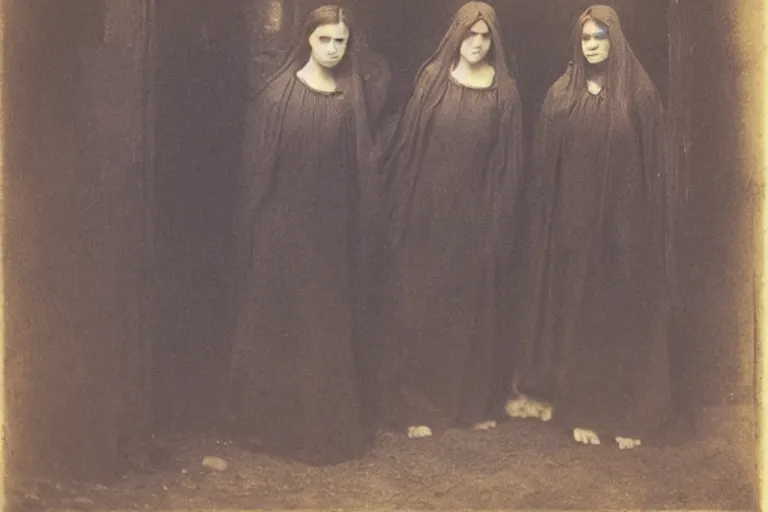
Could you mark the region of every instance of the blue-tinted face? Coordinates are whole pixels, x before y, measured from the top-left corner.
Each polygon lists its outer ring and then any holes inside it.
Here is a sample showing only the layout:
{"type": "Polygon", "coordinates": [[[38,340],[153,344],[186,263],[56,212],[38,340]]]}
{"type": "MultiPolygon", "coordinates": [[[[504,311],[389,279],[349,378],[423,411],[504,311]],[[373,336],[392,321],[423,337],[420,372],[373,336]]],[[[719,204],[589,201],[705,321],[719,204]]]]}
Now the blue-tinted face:
{"type": "Polygon", "coordinates": [[[597,23],[593,20],[589,20],[582,26],[582,36],[581,41],[582,51],[587,62],[591,64],[598,64],[607,60],[610,54],[611,45],[608,33],[607,27],[597,23]]]}

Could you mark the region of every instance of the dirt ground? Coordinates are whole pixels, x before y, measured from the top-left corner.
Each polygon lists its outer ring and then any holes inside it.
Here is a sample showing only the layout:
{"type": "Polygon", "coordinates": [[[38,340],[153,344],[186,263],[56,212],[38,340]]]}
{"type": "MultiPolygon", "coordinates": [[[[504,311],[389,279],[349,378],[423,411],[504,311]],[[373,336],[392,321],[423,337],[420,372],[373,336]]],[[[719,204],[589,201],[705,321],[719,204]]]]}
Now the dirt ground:
{"type": "Polygon", "coordinates": [[[120,483],[109,487],[68,482],[10,482],[8,510],[70,509],[75,510],[330,509],[379,510],[404,509],[445,510],[476,509],[674,509],[757,510],[755,483],[755,439],[753,408],[729,405],[707,409],[701,416],[697,433],[686,445],[663,448],[644,447],[623,453],[613,445],[594,447],[576,445],[556,427],[531,420],[511,420],[488,432],[449,431],[430,439],[410,440],[401,435],[382,434],[373,451],[363,459],[332,467],[316,468],[247,451],[228,441],[211,437],[180,435],[166,441],[174,462],[169,468],[126,475],[120,483]],[[204,456],[221,457],[229,466],[221,472],[201,465],[204,456]]]}

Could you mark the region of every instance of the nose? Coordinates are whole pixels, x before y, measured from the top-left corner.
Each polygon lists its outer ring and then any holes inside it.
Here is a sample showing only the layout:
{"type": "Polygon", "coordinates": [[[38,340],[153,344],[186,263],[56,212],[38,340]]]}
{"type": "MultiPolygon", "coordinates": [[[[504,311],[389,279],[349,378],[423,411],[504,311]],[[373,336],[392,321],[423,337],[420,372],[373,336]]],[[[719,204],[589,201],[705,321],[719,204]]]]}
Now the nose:
{"type": "Polygon", "coordinates": [[[335,55],[337,51],[337,43],[333,41],[329,43],[328,49],[328,53],[331,55],[335,55]]]}
{"type": "Polygon", "coordinates": [[[472,37],[472,46],[478,48],[482,45],[483,37],[482,35],[478,34],[472,37]]]}
{"type": "Polygon", "coordinates": [[[594,50],[598,48],[598,44],[597,40],[593,39],[589,39],[586,44],[586,48],[589,50],[594,50]]]}

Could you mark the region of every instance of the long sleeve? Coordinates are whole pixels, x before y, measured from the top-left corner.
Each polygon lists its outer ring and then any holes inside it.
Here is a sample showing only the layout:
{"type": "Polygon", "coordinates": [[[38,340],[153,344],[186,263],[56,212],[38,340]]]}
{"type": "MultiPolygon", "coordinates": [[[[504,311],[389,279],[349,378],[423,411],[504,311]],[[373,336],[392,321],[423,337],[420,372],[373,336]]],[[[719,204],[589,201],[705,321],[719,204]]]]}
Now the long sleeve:
{"type": "Polygon", "coordinates": [[[501,96],[500,131],[493,157],[490,163],[491,169],[492,204],[493,212],[489,250],[496,252],[505,260],[518,240],[520,224],[521,188],[522,169],[523,163],[522,108],[518,92],[513,82],[507,91],[500,91],[501,96]]]}
{"type": "Polygon", "coordinates": [[[651,203],[654,207],[654,236],[655,242],[659,248],[659,256],[668,273],[673,272],[672,251],[672,235],[674,203],[673,190],[674,183],[673,178],[667,165],[665,136],[666,130],[663,108],[657,94],[653,90],[639,95],[636,101],[635,112],[639,130],[643,169],[648,192],[651,196],[651,203]]]}
{"type": "MultiPolygon", "coordinates": [[[[242,143],[242,163],[239,184],[235,230],[235,244],[237,272],[240,277],[239,282],[244,283],[248,267],[252,263],[253,235],[253,226],[260,207],[269,192],[278,156],[277,149],[281,127],[281,112],[285,107],[283,96],[290,93],[282,90],[282,94],[276,95],[268,88],[249,105],[246,115],[246,121],[242,143]]],[[[283,86],[282,81],[276,81],[270,88],[283,86]]]]}
{"type": "Polygon", "coordinates": [[[410,203],[408,198],[414,187],[418,166],[412,165],[422,147],[427,130],[428,119],[424,119],[425,113],[425,102],[427,90],[434,77],[434,70],[428,66],[419,78],[412,94],[398,122],[387,151],[383,156],[382,169],[385,199],[383,212],[389,224],[389,240],[392,247],[396,246],[404,231],[410,203]]]}

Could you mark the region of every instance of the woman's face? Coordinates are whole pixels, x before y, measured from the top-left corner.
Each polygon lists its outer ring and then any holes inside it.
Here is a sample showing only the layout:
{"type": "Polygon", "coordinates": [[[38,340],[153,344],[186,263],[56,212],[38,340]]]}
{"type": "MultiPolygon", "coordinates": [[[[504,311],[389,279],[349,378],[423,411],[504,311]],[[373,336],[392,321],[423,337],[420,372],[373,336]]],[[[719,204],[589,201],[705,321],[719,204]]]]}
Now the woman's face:
{"type": "Polygon", "coordinates": [[[489,25],[483,20],[479,20],[471,26],[468,34],[460,46],[460,56],[470,64],[476,64],[482,62],[486,57],[491,47],[491,35],[489,25]]]}
{"type": "Polygon", "coordinates": [[[588,63],[593,64],[599,64],[607,60],[610,53],[611,45],[608,33],[607,27],[597,23],[593,20],[589,20],[582,26],[582,32],[581,45],[584,56],[588,63]]]}
{"type": "Polygon", "coordinates": [[[309,44],[311,48],[311,58],[318,64],[327,68],[332,68],[339,64],[344,56],[349,39],[349,30],[346,24],[342,22],[341,23],[320,25],[309,35],[309,44]]]}

